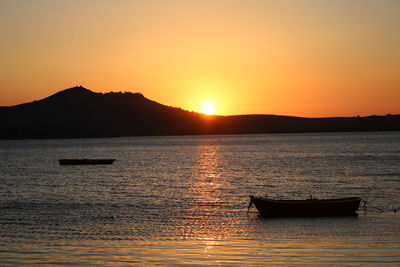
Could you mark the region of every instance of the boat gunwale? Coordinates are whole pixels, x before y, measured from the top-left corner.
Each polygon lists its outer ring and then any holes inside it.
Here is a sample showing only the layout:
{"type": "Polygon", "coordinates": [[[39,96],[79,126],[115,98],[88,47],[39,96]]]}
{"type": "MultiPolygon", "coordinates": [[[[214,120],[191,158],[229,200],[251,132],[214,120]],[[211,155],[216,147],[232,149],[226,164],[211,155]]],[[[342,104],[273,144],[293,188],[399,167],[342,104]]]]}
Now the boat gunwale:
{"type": "Polygon", "coordinates": [[[112,164],[117,160],[115,159],[106,159],[102,158],[104,159],[59,159],[59,164],[62,165],[95,165],[108,164],[106,165],[112,164]]]}
{"type": "Polygon", "coordinates": [[[295,203],[319,203],[323,202],[330,203],[339,203],[344,202],[359,201],[363,200],[361,198],[357,197],[337,198],[325,199],[309,198],[311,199],[298,200],[282,199],[282,200],[266,198],[265,197],[261,197],[249,196],[252,200],[256,199],[273,203],[288,203],[286,204],[295,203]]]}

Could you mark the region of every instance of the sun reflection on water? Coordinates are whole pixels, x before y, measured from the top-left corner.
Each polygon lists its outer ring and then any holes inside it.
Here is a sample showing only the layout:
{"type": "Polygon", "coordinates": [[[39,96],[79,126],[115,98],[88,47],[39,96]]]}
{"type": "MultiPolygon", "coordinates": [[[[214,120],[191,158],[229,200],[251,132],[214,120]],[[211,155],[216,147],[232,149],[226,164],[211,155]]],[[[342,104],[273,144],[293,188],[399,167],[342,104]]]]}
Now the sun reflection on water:
{"type": "Polygon", "coordinates": [[[223,155],[221,146],[209,140],[204,140],[196,149],[192,173],[190,179],[187,192],[185,196],[186,204],[183,211],[184,219],[179,221],[180,225],[179,227],[181,232],[179,235],[183,235],[187,238],[193,238],[199,240],[207,240],[206,248],[211,249],[214,241],[224,236],[228,236],[235,232],[235,220],[232,214],[232,208],[228,208],[228,206],[224,191],[229,186],[229,180],[224,174],[224,167],[225,161],[223,155]]]}
{"type": "Polygon", "coordinates": [[[219,151],[221,146],[214,144],[204,144],[199,146],[197,150],[197,161],[193,171],[193,175],[194,183],[191,189],[191,193],[195,192],[197,200],[202,204],[214,202],[218,202],[220,198],[217,190],[224,185],[224,179],[221,177],[220,168],[223,160],[222,155],[219,151]]]}

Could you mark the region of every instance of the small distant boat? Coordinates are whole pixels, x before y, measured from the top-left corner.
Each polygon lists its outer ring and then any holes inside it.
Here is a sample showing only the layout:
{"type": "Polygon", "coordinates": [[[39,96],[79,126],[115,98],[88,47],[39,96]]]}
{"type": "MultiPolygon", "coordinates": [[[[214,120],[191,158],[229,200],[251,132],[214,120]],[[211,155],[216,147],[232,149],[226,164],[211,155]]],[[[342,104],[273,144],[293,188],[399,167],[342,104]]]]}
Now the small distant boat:
{"type": "Polygon", "coordinates": [[[60,159],[59,162],[60,165],[91,165],[108,164],[114,164],[112,163],[116,160],[114,159],[60,159]]]}
{"type": "Polygon", "coordinates": [[[355,197],[332,199],[318,199],[312,198],[304,200],[277,200],[259,197],[250,196],[250,202],[249,207],[253,204],[259,212],[262,217],[300,217],[302,216],[307,217],[330,216],[354,216],[359,207],[361,200],[359,197],[355,197]]]}

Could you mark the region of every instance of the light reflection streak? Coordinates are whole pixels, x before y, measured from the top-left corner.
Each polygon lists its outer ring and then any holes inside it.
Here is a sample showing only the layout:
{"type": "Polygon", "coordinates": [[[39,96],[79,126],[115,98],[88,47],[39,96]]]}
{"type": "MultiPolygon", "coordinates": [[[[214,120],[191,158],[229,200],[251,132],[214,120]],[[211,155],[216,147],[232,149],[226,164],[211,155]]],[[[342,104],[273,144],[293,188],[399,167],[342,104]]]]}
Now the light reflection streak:
{"type": "Polygon", "coordinates": [[[224,181],[220,174],[220,166],[223,160],[222,155],[219,151],[221,146],[212,143],[210,144],[206,143],[198,147],[197,152],[197,163],[193,173],[194,184],[192,186],[192,190],[196,193],[196,197],[197,201],[203,204],[208,204],[213,202],[217,202],[220,200],[220,196],[217,191],[218,189],[223,187],[223,183],[224,181]]]}
{"type": "Polygon", "coordinates": [[[154,265],[186,265],[190,264],[205,265],[255,265],[259,266],[274,265],[327,265],[331,266],[346,265],[353,262],[360,262],[364,265],[380,265],[391,264],[396,267],[399,263],[398,254],[399,245],[394,243],[389,246],[387,244],[377,245],[365,240],[369,246],[355,242],[351,239],[343,240],[328,237],[327,239],[283,239],[272,242],[265,240],[222,240],[216,241],[211,239],[170,241],[156,240],[112,241],[103,241],[71,242],[53,242],[46,245],[39,246],[22,245],[14,247],[10,246],[3,248],[3,253],[7,252],[7,259],[2,259],[9,262],[17,259],[24,264],[32,264],[36,265],[45,264],[55,265],[59,264],[68,265],[139,265],[143,266],[154,265]],[[26,258],[21,258],[22,253],[26,258]],[[32,252],[27,254],[26,250],[32,252]]]}
{"type": "Polygon", "coordinates": [[[205,246],[204,251],[206,253],[208,253],[214,249],[214,247],[218,245],[219,243],[215,240],[208,240],[205,242],[205,246]]]}
{"type": "Polygon", "coordinates": [[[214,242],[223,236],[229,236],[235,231],[233,225],[233,219],[228,216],[233,212],[226,207],[226,201],[224,193],[224,189],[229,186],[229,182],[224,175],[224,160],[221,146],[211,140],[204,140],[197,148],[189,188],[185,197],[187,204],[183,212],[185,216],[184,220],[180,221],[181,225],[181,230],[186,238],[192,238],[200,240],[206,240],[210,243],[205,244],[206,250],[211,250],[214,242]]]}

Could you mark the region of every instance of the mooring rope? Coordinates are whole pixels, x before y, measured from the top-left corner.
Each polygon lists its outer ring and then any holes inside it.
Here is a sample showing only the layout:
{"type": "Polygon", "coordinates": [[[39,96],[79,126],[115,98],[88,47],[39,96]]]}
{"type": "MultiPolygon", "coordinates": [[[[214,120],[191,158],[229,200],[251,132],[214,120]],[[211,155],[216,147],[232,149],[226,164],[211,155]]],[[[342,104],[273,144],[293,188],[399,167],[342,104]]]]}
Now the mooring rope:
{"type": "Polygon", "coordinates": [[[247,215],[249,212],[250,208],[253,203],[253,198],[254,197],[250,196],[250,200],[247,211],[247,215]]]}
{"type": "MultiPolygon", "coordinates": [[[[373,208],[374,208],[379,211],[381,212],[385,212],[385,211],[371,204],[365,200],[364,199],[360,199],[364,202],[364,210],[368,209],[367,208],[367,204],[373,208]]],[[[394,209],[394,212],[398,211],[396,210],[398,209],[394,209]]]]}

